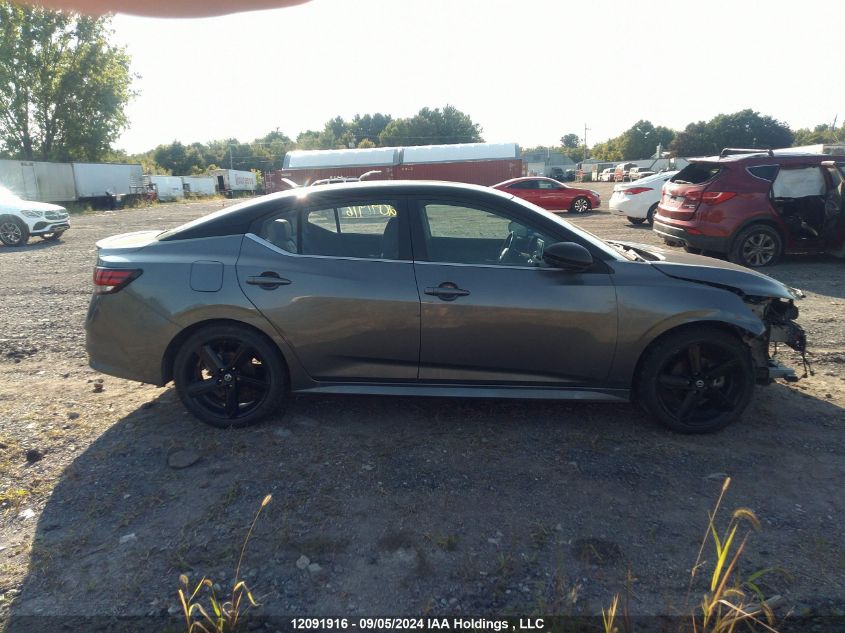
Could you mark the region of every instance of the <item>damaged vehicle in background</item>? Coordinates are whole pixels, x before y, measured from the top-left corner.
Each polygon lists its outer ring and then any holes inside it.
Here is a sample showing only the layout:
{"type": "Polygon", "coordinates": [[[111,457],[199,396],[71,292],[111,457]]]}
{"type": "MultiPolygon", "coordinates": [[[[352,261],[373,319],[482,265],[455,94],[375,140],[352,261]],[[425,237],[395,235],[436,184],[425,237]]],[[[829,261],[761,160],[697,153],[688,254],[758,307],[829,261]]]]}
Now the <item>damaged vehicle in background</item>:
{"type": "Polygon", "coordinates": [[[690,252],[707,252],[725,255],[732,261],[748,267],[760,267],[775,264],[784,253],[825,253],[845,258],[845,187],[843,173],[845,157],[791,153],[787,150],[725,149],[717,157],[694,159],[664,186],[653,228],[669,245],[682,246],[690,252]]]}
{"type": "Polygon", "coordinates": [[[769,357],[770,346],[781,342],[804,354],[806,337],[795,321],[801,292],[741,266],[680,252],[603,240],[520,198],[490,188],[450,183],[387,181],[301,188],[242,203],[169,231],[146,231],[112,237],[98,242],[93,295],[86,320],[87,346],[91,367],[116,376],[162,386],[172,380],[185,406],[202,421],[220,427],[243,427],[271,415],[293,393],[622,401],[635,400],[657,420],[678,432],[700,433],[718,430],[740,417],[756,388],[777,378],[796,379],[794,372],[769,357]]]}

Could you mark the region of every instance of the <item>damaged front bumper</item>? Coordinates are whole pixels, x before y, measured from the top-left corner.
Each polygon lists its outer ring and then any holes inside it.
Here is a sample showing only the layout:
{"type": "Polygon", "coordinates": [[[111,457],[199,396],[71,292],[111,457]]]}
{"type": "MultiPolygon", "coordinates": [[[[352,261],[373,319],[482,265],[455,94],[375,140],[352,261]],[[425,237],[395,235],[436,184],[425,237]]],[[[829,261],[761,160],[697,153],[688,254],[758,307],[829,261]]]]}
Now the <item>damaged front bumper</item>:
{"type": "Polygon", "coordinates": [[[775,352],[778,344],[784,344],[800,354],[804,365],[805,378],[810,367],[806,358],[807,342],[805,331],[794,321],[798,316],[798,310],[793,301],[787,301],[779,299],[767,299],[752,303],[752,308],[766,325],[767,329],[765,335],[748,340],[756,370],[756,379],[759,384],[768,384],[780,378],[790,382],[795,382],[799,380],[794,369],[783,364],[771,357],[770,352],[774,343],[775,352]]]}

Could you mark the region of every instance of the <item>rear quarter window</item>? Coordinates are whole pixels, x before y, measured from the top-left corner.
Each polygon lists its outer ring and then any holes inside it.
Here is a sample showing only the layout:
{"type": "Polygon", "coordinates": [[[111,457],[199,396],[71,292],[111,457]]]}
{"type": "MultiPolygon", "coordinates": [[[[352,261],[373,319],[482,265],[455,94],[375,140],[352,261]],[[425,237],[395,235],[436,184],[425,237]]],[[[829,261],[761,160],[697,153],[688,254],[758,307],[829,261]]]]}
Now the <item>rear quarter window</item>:
{"type": "Polygon", "coordinates": [[[774,181],[777,175],[779,168],[777,165],[760,165],[762,166],[749,167],[748,172],[754,177],[769,181],[774,181]]]}
{"type": "Polygon", "coordinates": [[[683,184],[701,184],[710,181],[721,173],[723,169],[720,165],[702,163],[691,163],[685,167],[670,180],[674,183],[683,184]]]}

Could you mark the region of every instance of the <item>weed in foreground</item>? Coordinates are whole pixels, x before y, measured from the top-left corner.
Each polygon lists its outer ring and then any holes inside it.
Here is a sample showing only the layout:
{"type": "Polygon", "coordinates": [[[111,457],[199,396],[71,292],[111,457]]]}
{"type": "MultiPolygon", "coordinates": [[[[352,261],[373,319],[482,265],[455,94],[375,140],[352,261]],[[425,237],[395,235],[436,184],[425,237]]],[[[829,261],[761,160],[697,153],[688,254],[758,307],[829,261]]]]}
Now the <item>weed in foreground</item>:
{"type": "Polygon", "coordinates": [[[213,581],[204,576],[191,592],[188,578],[185,574],[180,575],[180,587],[178,594],[185,619],[187,633],[230,633],[236,629],[243,613],[249,608],[258,606],[250,590],[240,576],[240,571],[247,546],[262,510],[270,503],[272,496],[268,494],[263,500],[248,531],[240,552],[230,596],[224,601],[216,595],[213,581]]]}
{"type": "MultiPolygon", "coordinates": [[[[708,540],[712,539],[715,552],[715,561],[707,590],[698,606],[691,609],[689,615],[693,633],[732,633],[743,628],[776,632],[774,614],[771,608],[780,601],[780,596],[775,596],[767,600],[758,584],[759,578],[777,569],[770,568],[757,571],[744,580],[738,578],[737,568],[752,530],[760,530],[760,524],[755,514],[747,508],[739,508],[734,511],[724,531],[720,534],[716,526],[716,519],[726,492],[730,484],[730,478],[726,478],[712,512],[708,513],[708,525],[695,562],[691,572],[688,596],[692,593],[694,582],[699,571],[705,564],[702,559],[708,540]],[[740,536],[741,528],[746,525],[751,527],[740,536]]],[[[604,633],[620,633],[616,623],[620,594],[616,594],[608,610],[601,609],[604,633]]],[[[623,622],[624,633],[633,633],[633,627],[627,613],[627,603],[626,599],[623,622]]]]}

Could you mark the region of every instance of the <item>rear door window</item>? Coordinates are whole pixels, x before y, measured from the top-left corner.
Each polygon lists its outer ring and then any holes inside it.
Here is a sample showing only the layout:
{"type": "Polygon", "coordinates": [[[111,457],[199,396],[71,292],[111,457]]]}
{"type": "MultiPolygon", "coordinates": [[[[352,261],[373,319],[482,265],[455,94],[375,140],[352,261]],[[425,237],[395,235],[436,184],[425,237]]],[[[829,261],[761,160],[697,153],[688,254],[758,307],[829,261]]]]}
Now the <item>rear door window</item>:
{"type": "Polygon", "coordinates": [[[672,182],[679,184],[702,184],[711,180],[721,173],[722,167],[718,165],[705,163],[691,163],[685,167],[677,174],[672,178],[672,182]]]}
{"type": "Polygon", "coordinates": [[[300,228],[299,252],[303,255],[311,255],[376,259],[400,259],[400,239],[398,203],[383,201],[374,201],[372,203],[314,209],[304,212],[300,228]]]}
{"type": "Polygon", "coordinates": [[[820,168],[816,166],[787,169],[780,169],[772,187],[772,195],[776,198],[798,198],[814,196],[823,196],[826,192],[825,180],[820,168]]]}

